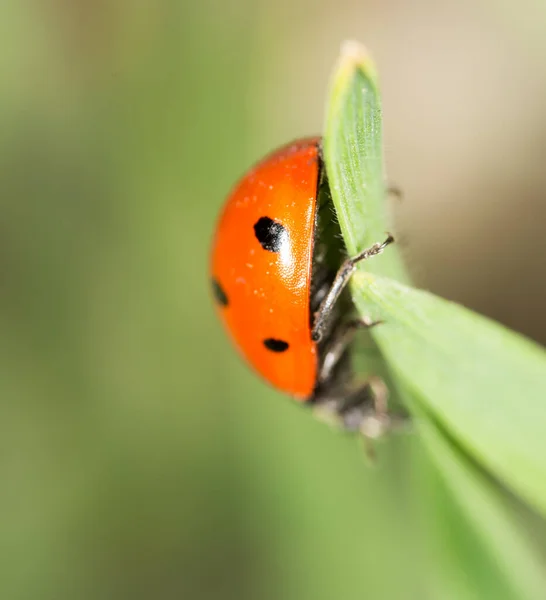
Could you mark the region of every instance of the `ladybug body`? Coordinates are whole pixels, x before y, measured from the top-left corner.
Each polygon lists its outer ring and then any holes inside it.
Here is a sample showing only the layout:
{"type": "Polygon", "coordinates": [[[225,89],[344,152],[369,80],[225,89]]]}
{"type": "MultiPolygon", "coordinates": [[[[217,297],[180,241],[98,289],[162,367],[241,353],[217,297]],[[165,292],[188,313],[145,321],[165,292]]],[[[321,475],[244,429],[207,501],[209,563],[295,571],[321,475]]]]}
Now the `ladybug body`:
{"type": "MultiPolygon", "coordinates": [[[[281,148],[261,161],[240,180],[228,198],[220,217],[213,243],[211,262],[212,289],[219,315],[237,348],[250,365],[275,388],[305,403],[334,402],[337,414],[345,411],[347,396],[348,348],[353,332],[364,323],[346,320],[352,309],[351,300],[342,291],[357,261],[382,251],[387,242],[376,246],[355,259],[346,260],[338,224],[335,219],[320,151],[320,137],[301,139],[281,148]]],[[[370,389],[369,385],[359,391],[357,405],[370,401],[370,389]]]]}

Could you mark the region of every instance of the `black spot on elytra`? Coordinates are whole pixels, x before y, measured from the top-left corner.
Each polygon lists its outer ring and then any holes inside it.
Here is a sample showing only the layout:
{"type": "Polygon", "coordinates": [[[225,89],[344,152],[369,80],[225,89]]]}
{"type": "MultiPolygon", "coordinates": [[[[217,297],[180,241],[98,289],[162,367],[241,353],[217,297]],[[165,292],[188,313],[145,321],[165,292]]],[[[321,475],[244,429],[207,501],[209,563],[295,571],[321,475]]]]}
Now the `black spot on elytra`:
{"type": "Polygon", "coordinates": [[[268,350],[279,353],[285,352],[289,347],[288,342],[278,339],[272,338],[268,338],[263,341],[264,345],[268,350]]]}
{"type": "Polygon", "coordinates": [[[214,277],[212,280],[212,288],[214,297],[217,302],[221,305],[225,307],[229,304],[228,298],[224,290],[218,281],[214,277]]]}
{"type": "Polygon", "coordinates": [[[288,233],[284,226],[268,217],[261,217],[254,225],[254,229],[256,237],[262,247],[266,250],[272,252],[279,252],[284,244],[288,242],[288,233]]]}

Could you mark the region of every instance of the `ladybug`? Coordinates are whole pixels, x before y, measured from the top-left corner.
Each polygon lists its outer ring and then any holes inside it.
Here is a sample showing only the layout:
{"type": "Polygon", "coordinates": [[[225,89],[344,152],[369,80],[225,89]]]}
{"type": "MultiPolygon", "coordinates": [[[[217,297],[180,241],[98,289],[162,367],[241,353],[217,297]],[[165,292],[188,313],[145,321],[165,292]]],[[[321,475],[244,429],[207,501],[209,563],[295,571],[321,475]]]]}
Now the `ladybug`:
{"type": "Polygon", "coordinates": [[[213,240],[210,266],[212,291],[218,313],[234,343],[248,363],[272,386],[307,405],[321,408],[345,428],[363,431],[371,411],[377,415],[377,407],[385,403],[373,381],[351,389],[350,347],[355,333],[360,327],[370,327],[376,323],[352,318],[354,306],[345,288],[358,262],[380,253],[393,241],[392,236],[351,258],[347,258],[328,187],[327,176],[321,156],[321,137],[309,137],[283,146],[262,160],[241,179],[230,194],[221,213],[213,240]]]}

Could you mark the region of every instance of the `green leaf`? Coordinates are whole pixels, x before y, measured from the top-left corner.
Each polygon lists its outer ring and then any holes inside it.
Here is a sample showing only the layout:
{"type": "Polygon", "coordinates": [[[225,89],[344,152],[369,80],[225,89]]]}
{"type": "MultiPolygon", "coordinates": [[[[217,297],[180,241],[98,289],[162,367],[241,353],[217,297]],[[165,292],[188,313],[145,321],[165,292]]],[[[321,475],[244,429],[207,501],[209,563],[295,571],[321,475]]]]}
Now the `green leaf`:
{"type": "MultiPolygon", "coordinates": [[[[374,64],[363,48],[355,42],[346,42],[332,82],[324,136],[324,154],[330,187],[346,246],[350,255],[354,255],[377,242],[384,240],[390,228],[386,205],[387,187],[383,169],[382,126],[381,106],[374,64]]],[[[398,249],[387,252],[364,265],[367,270],[392,277],[406,283],[408,279],[398,249]]]]}
{"type": "MultiPolygon", "coordinates": [[[[546,353],[542,347],[465,308],[411,287],[396,244],[389,246],[382,255],[360,264],[351,281],[352,296],[359,314],[384,323],[369,330],[389,371],[394,391],[399,393],[414,417],[420,439],[446,486],[437,496],[436,514],[447,523],[456,521],[457,536],[445,540],[444,561],[462,574],[475,573],[476,594],[466,587],[464,597],[499,597],[498,591],[506,583],[505,598],[538,598],[544,586],[542,561],[518,525],[503,488],[485,475],[488,471],[530,505],[546,516],[546,353]],[[466,519],[455,518],[453,508],[446,500],[446,493],[466,515],[466,519]],[[458,556],[459,565],[445,557],[458,556]],[[495,577],[505,577],[504,583],[495,582],[495,577]],[[480,540],[474,549],[471,539],[480,540]],[[477,560],[484,568],[474,568],[477,560]],[[486,568],[490,574],[480,578],[486,568]]],[[[382,240],[389,229],[383,163],[380,99],[375,68],[366,51],[356,43],[346,43],[333,78],[325,128],[324,155],[332,196],[348,252],[353,254],[382,240]]]]}
{"type": "MultiPolygon", "coordinates": [[[[341,57],[335,71],[328,105],[323,147],[330,188],[348,252],[352,255],[385,238],[389,229],[386,206],[387,187],[383,171],[382,129],[381,106],[374,64],[360,44],[348,41],[344,43],[341,57]]],[[[371,337],[363,333],[358,349],[359,353],[364,348],[366,363],[360,361],[359,370],[361,376],[380,375],[387,381],[389,377],[379,350],[371,337]]],[[[403,263],[395,246],[392,252],[385,253],[373,260],[375,267],[401,281],[407,281],[403,263]]],[[[398,407],[400,403],[396,390],[391,390],[391,404],[398,407]]]]}
{"type": "Polygon", "coordinates": [[[537,345],[501,326],[456,304],[385,278],[370,275],[359,271],[353,278],[354,299],[360,312],[385,321],[371,332],[396,378],[413,391],[418,400],[467,451],[510,487],[546,515],[546,353],[537,345]]]}
{"type": "MultiPolygon", "coordinates": [[[[546,354],[542,348],[505,328],[460,306],[394,281],[407,279],[396,247],[390,246],[383,255],[361,264],[351,283],[355,304],[361,314],[385,323],[370,330],[395,377],[414,393],[427,411],[432,413],[463,447],[505,483],[546,515],[546,354]]],[[[345,46],[333,83],[324,144],[325,159],[333,199],[348,250],[352,253],[383,239],[386,224],[380,105],[376,74],[370,59],[361,47],[353,43],[345,46]]]]}
{"type": "MultiPolygon", "coordinates": [[[[446,436],[426,414],[419,413],[419,429],[430,460],[423,455],[417,465],[417,476],[422,488],[422,504],[426,512],[423,527],[429,533],[435,565],[442,576],[441,587],[433,597],[445,597],[448,588],[456,600],[488,598],[499,600],[542,599],[546,588],[546,572],[543,566],[543,558],[524,530],[521,522],[505,494],[446,436]]],[[[410,392],[402,390],[404,397],[419,411],[410,392]]]]}

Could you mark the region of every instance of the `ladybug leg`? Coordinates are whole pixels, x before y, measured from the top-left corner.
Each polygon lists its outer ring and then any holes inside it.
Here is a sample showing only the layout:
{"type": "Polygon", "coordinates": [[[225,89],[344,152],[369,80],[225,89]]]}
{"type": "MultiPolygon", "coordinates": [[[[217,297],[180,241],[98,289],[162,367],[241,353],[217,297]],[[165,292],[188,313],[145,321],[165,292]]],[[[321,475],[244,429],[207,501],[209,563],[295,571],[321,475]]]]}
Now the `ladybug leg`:
{"type": "Polygon", "coordinates": [[[371,377],[366,384],[373,397],[372,404],[362,405],[356,409],[349,410],[344,417],[344,422],[348,425],[353,418],[357,429],[360,432],[367,457],[372,463],[376,458],[374,441],[391,432],[406,432],[411,431],[411,422],[408,414],[393,414],[388,411],[388,390],[383,380],[377,377],[371,377]]]}
{"type": "Polygon", "coordinates": [[[339,402],[337,412],[344,428],[350,431],[360,431],[365,438],[376,439],[382,436],[390,427],[390,417],[388,411],[388,390],[381,378],[372,376],[362,384],[347,393],[339,402]]]}
{"type": "Polygon", "coordinates": [[[318,342],[322,337],[327,324],[328,318],[332,309],[354,272],[358,263],[371,257],[382,253],[385,248],[394,241],[393,236],[389,234],[386,240],[382,243],[377,243],[361,252],[354,257],[345,260],[336,275],[331,287],[316,312],[312,332],[312,337],[313,341],[318,342]]]}
{"type": "Polygon", "coordinates": [[[406,431],[410,422],[406,415],[390,414],[388,410],[388,391],[383,379],[373,376],[363,383],[338,395],[320,397],[315,407],[315,414],[323,420],[341,427],[347,431],[360,433],[368,456],[371,460],[375,459],[375,451],[373,442],[391,431],[406,431]]]}
{"type": "Polygon", "coordinates": [[[362,318],[348,321],[340,325],[331,342],[325,350],[319,372],[318,379],[320,385],[331,379],[335,368],[343,356],[358,330],[363,329],[368,329],[381,323],[381,321],[372,321],[366,318],[362,318]]]}
{"type": "Polygon", "coordinates": [[[339,407],[338,412],[343,419],[343,423],[346,429],[359,431],[367,439],[377,439],[389,431],[407,429],[410,422],[408,415],[399,413],[393,414],[388,409],[388,388],[382,379],[377,376],[371,376],[346,397],[339,407]]]}

